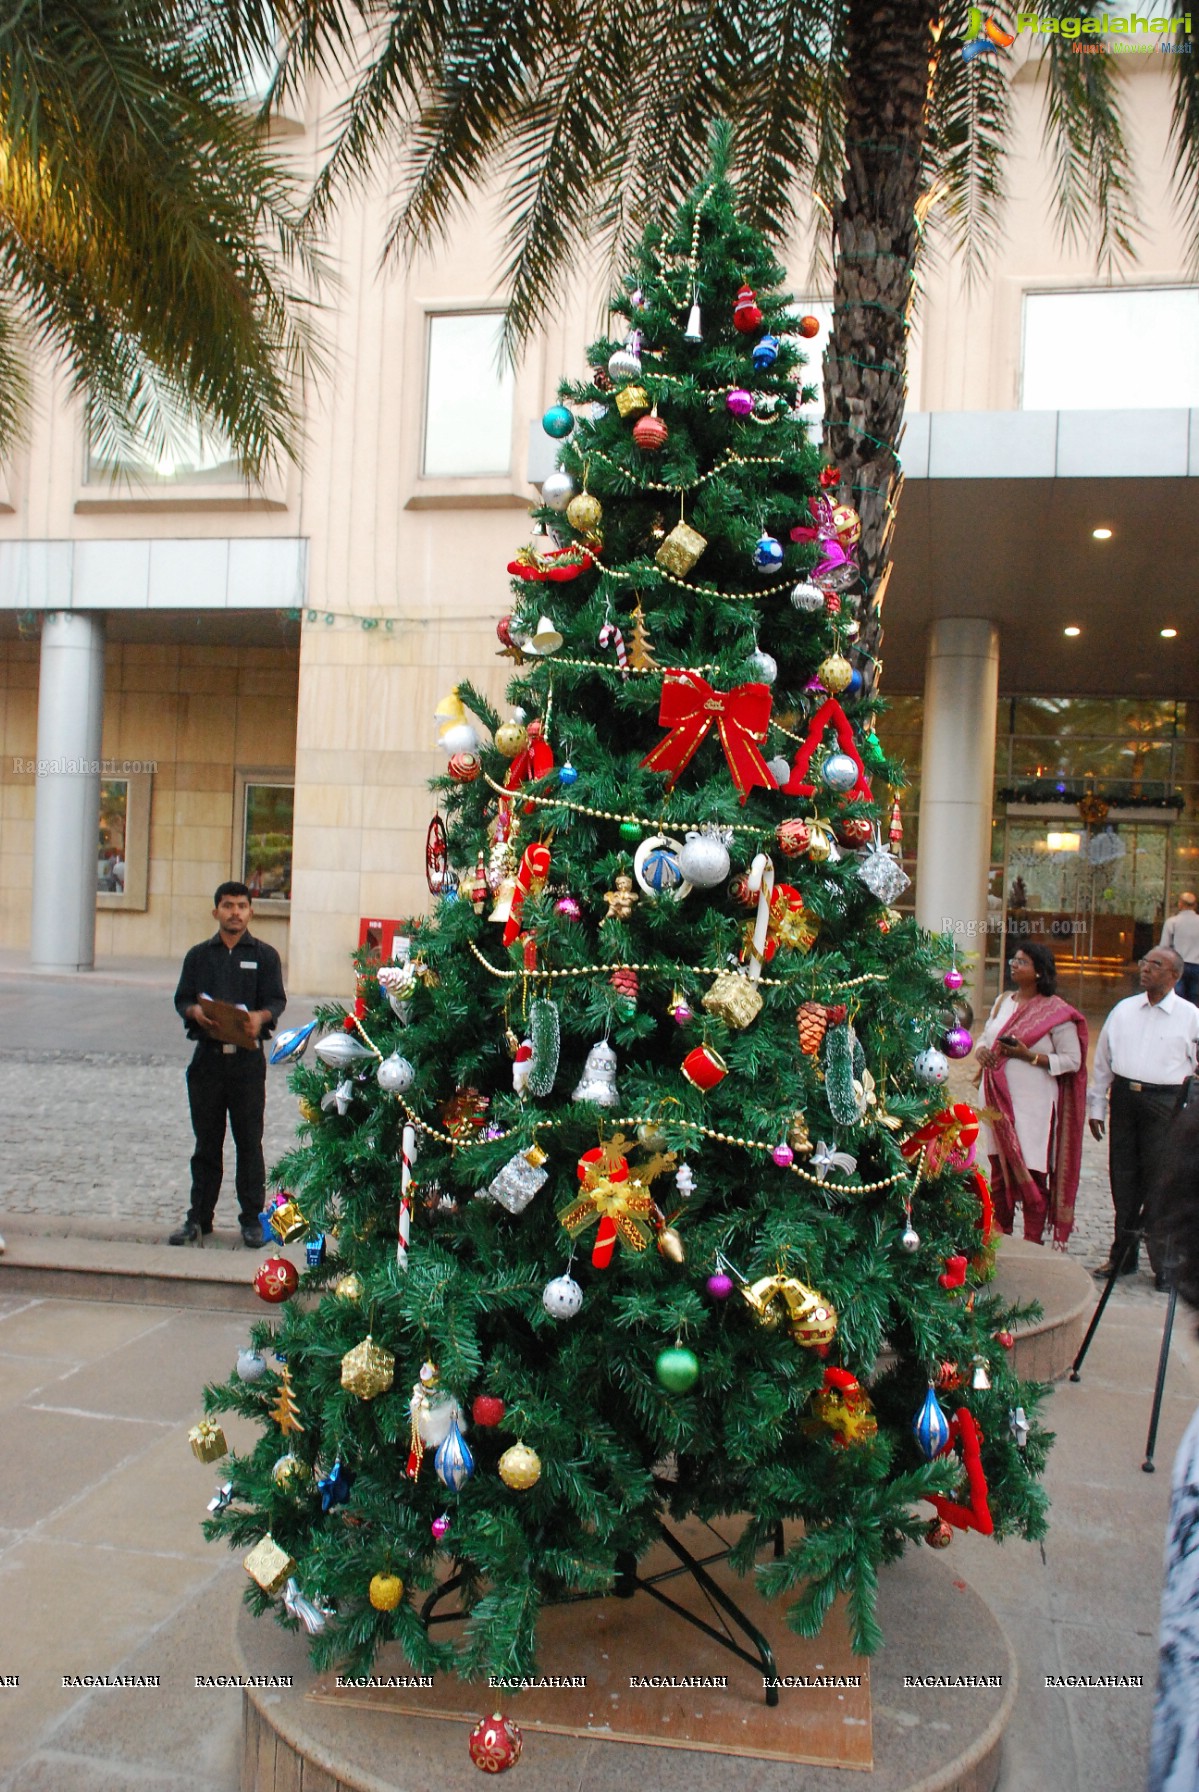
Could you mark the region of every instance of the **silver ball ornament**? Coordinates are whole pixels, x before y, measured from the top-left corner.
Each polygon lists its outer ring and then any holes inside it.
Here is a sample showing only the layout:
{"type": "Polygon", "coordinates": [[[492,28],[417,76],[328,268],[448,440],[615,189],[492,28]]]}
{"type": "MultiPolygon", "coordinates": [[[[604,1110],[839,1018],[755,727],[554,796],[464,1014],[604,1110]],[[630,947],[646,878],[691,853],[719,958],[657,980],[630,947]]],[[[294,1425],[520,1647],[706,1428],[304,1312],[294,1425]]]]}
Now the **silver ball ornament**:
{"type": "Polygon", "coordinates": [[[801,581],[794,586],[791,593],[791,604],[803,614],[821,614],[825,608],[824,594],[822,589],[806,581],[801,581]]]}
{"type": "Polygon", "coordinates": [[[411,1088],[415,1074],[412,1064],[398,1053],[394,1052],[379,1064],[377,1071],[377,1080],[380,1087],[388,1093],[402,1094],[411,1088]]]}
{"type": "Polygon", "coordinates": [[[572,1277],[564,1274],[551,1280],[543,1291],[542,1304],[548,1314],[558,1320],[572,1319],[579,1311],[583,1301],[582,1289],[572,1277]]]}
{"type": "Polygon", "coordinates": [[[949,1060],[940,1050],[930,1047],[918,1055],[914,1062],[914,1069],[918,1078],[929,1085],[938,1086],[942,1085],[947,1081],[949,1073],[949,1060]]]}
{"type": "Polygon", "coordinates": [[[240,1380],[249,1383],[256,1382],[265,1374],[267,1365],[264,1358],[254,1349],[239,1351],[237,1358],[236,1371],[240,1380]]]}
{"type": "Polygon", "coordinates": [[[543,503],[557,512],[564,512],[567,506],[576,493],[576,487],[572,478],[566,472],[559,470],[548,475],[542,485],[541,494],[543,503]]]}
{"type": "Polygon", "coordinates": [[[640,358],[626,347],[614,352],[608,362],[608,372],[613,381],[626,382],[637,379],[641,375],[642,367],[640,358]]]}
{"type": "Polygon", "coordinates": [[[778,668],[776,660],[763,650],[757,649],[750,657],[749,663],[753,668],[756,676],[759,681],[768,685],[773,684],[778,674],[778,668]]]}
{"type": "Polygon", "coordinates": [[[827,788],[835,793],[845,793],[851,790],[858,781],[858,769],[853,760],[847,753],[831,753],[820,768],[821,780],[827,788]]]}
{"type": "Polygon", "coordinates": [[[692,831],[688,833],[686,840],[678,856],[679,867],[685,880],[700,889],[712,888],[720,884],[729,876],[731,865],[728,849],[717,834],[692,831]]]}
{"type": "Polygon", "coordinates": [[[908,1225],[902,1235],[900,1242],[902,1249],[909,1254],[915,1253],[920,1244],[920,1239],[918,1234],[911,1225],[908,1225]]]}

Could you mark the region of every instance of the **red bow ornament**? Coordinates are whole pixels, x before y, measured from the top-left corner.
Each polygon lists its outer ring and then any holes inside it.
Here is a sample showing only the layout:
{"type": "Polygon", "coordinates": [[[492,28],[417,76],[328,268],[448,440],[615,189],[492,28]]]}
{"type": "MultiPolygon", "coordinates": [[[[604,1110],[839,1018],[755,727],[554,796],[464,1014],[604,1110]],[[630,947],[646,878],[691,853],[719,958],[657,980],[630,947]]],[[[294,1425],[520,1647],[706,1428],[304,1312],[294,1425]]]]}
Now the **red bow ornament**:
{"type": "Polygon", "coordinates": [[[930,1181],[940,1175],[944,1169],[966,1167],[965,1156],[978,1140],[978,1115],[967,1103],[957,1103],[942,1110],[914,1132],[900,1147],[902,1155],[910,1161],[917,1159],[922,1150],[926,1152],[925,1175],[930,1181]]]}
{"type": "Polygon", "coordinates": [[[666,672],[660,701],[659,724],[672,730],[641,762],[642,767],[668,774],[667,791],[672,789],[712,726],[716,724],[734,784],[744,804],[751,789],[760,784],[769,789],[778,788],[757,746],[766,739],[772,701],[770,687],[761,683],[745,683],[724,694],[717,691],[698,673],[677,669],[666,672]]]}
{"type": "MultiPolygon", "coordinates": [[[[543,724],[536,718],[527,725],[527,744],[511,762],[505,780],[506,789],[517,792],[526,780],[536,781],[546,776],[554,767],[553,750],[543,736],[543,724]]],[[[533,812],[535,805],[531,802],[524,805],[525,814],[533,812]]]]}

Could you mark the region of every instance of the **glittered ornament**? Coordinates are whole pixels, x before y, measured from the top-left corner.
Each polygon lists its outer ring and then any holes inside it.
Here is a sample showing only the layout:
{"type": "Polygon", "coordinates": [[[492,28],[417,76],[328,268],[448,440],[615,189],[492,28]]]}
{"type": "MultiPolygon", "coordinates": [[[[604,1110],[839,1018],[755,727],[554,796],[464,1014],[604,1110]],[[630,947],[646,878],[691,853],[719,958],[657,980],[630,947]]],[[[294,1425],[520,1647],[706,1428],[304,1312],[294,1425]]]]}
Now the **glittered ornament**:
{"type": "Polygon", "coordinates": [[[817,676],[828,691],[835,696],[848,688],[852,675],[852,666],[841,654],[834,653],[823,660],[817,668],[817,676]]]}
{"type": "Polygon", "coordinates": [[[845,793],[854,788],[859,778],[859,769],[855,762],[847,753],[834,752],[826,758],[820,768],[820,777],[826,788],[835,793],[845,793]]]}
{"type": "Polygon", "coordinates": [[[542,419],[543,430],[553,438],[563,439],[571,434],[575,420],[572,412],[565,405],[555,405],[546,410],[542,419]]]}
{"type": "Polygon", "coordinates": [[[694,567],[706,549],[707,539],[685,522],[679,521],[664,539],[655,554],[655,561],[675,577],[682,578],[694,567]]]}
{"type": "Polygon", "coordinates": [[[913,1431],[919,1450],[926,1460],[931,1461],[944,1449],[949,1440],[950,1432],[949,1422],[937,1398],[935,1388],[930,1380],[925,1400],[913,1420],[913,1431]]]}
{"type": "Polygon", "coordinates": [[[943,1049],[950,1058],[962,1059],[970,1055],[973,1048],[973,1039],[967,1028],[959,1026],[948,1030],[944,1035],[942,1041],[943,1049]]]}
{"type": "Polygon", "coordinates": [[[565,920],[572,922],[578,922],[582,917],[582,909],[578,899],[570,895],[558,899],[554,905],[554,912],[565,920]]]}
{"type": "Polygon", "coordinates": [[[550,1316],[559,1320],[571,1319],[578,1313],[583,1302],[583,1292],[578,1283],[568,1275],[564,1274],[551,1280],[543,1290],[542,1305],[550,1316]]]}
{"type": "Polygon", "coordinates": [[[528,742],[528,733],[523,723],[514,719],[501,724],[495,732],[494,743],[498,751],[509,759],[514,759],[525,750],[528,742]]]}
{"type": "Polygon", "coordinates": [[[756,296],[752,288],[744,283],[738,291],[733,310],[733,325],[741,333],[745,334],[755,332],[762,323],[762,312],[756,301],[756,296]]]}
{"type": "Polygon", "coordinates": [[[336,1297],[347,1302],[356,1302],[361,1299],[363,1291],[363,1285],[358,1275],[353,1271],[339,1278],[334,1285],[333,1292],[336,1297]]]}
{"type": "Polygon", "coordinates": [[[285,1259],[274,1257],[265,1260],[259,1267],[253,1280],[253,1285],[260,1298],[271,1304],[279,1304],[290,1298],[298,1286],[299,1274],[295,1266],[285,1259]]]}
{"type": "Polygon", "coordinates": [[[812,841],[812,831],[807,821],[801,818],[790,818],[777,825],[775,833],[776,842],[781,853],[786,857],[797,857],[807,853],[812,841]]]}
{"type": "Polygon", "coordinates": [[[263,1592],[273,1596],[295,1571],[295,1561],[268,1534],[261,1538],[243,1559],[243,1567],[263,1592]]]}
{"type": "Polygon", "coordinates": [[[601,502],[589,492],[585,490],[570,500],[566,508],[566,517],[572,528],[584,535],[592,534],[598,527],[603,515],[601,502]]]}
{"type": "Polygon", "coordinates": [[[655,407],[648,416],[644,416],[635,424],[632,433],[634,443],[645,452],[657,452],[664,446],[669,436],[668,427],[658,415],[655,407]]]}
{"type": "Polygon", "coordinates": [[[402,1094],[411,1088],[415,1073],[412,1064],[396,1051],[380,1062],[376,1075],[379,1086],[388,1093],[402,1094]]]}
{"type": "Polygon", "coordinates": [[[930,1047],[918,1055],[914,1062],[913,1068],[919,1080],[929,1085],[938,1086],[945,1083],[949,1074],[949,1062],[941,1051],[930,1047]]]}
{"type": "Polygon", "coordinates": [[[471,1413],[474,1423],[483,1428],[494,1428],[502,1423],[506,1410],[504,1401],[496,1396],[483,1394],[477,1396],[472,1404],[471,1413]]]}
{"type": "Polygon", "coordinates": [[[754,406],[754,400],[751,392],[743,388],[734,388],[726,396],[726,408],[735,417],[739,419],[746,419],[752,414],[754,406]]]}
{"type": "Polygon", "coordinates": [[[523,1745],[523,1739],[520,1727],[510,1718],[498,1712],[479,1720],[470,1733],[468,1748],[471,1760],[478,1769],[496,1775],[508,1770],[519,1760],[523,1745]]]}
{"type": "Polygon", "coordinates": [[[752,561],[755,568],[760,574],[769,574],[781,567],[784,557],[784,550],[781,543],[775,537],[764,533],[757,541],[752,553],[752,561]]]}
{"type": "Polygon", "coordinates": [[[587,1056],[580,1079],[572,1094],[572,1100],[578,1102],[591,1102],[604,1107],[613,1107],[619,1104],[616,1083],[617,1060],[615,1051],[603,1039],[592,1047],[587,1056]]]}
{"type": "Polygon", "coordinates": [[[716,1272],[707,1278],[706,1289],[711,1298],[722,1301],[728,1299],[734,1291],[735,1285],[731,1277],[723,1272],[716,1272]]]}
{"type": "Polygon", "coordinates": [[[794,1153],[790,1145],[785,1142],[780,1142],[771,1149],[770,1155],[775,1165],[781,1168],[788,1168],[794,1163],[794,1153]]]}
{"type": "Polygon", "coordinates": [[[810,314],[806,314],[800,318],[797,326],[799,335],[806,339],[812,339],[818,335],[820,330],[820,322],[818,318],[810,314]]]}
{"type": "Polygon", "coordinates": [[[368,1590],[368,1595],[371,1606],[380,1611],[389,1612],[397,1608],[403,1595],[404,1581],[395,1574],[379,1572],[372,1576],[368,1590]]]}
{"type": "Polygon", "coordinates": [[[644,387],[634,384],[623,387],[615,396],[616,409],[621,418],[626,422],[648,413],[651,407],[649,396],[644,387]]]}
{"type": "Polygon", "coordinates": [[[699,1361],[690,1349],[677,1345],[659,1353],[655,1363],[655,1374],[660,1384],[668,1391],[674,1393],[684,1393],[693,1386],[699,1375],[699,1361]]]}
{"type": "Polygon", "coordinates": [[[508,1487],[514,1490],[523,1491],[532,1487],[541,1476],[541,1461],[535,1451],[519,1441],[502,1454],[497,1468],[501,1478],[508,1487]]]}
{"type": "Polygon", "coordinates": [[[548,1171],[544,1168],[546,1153],[540,1146],[532,1145],[523,1152],[517,1154],[505,1164],[484,1190],[477,1191],[476,1198],[490,1198],[515,1216],[521,1214],[548,1179],[548,1171]]]}
{"type": "Polygon", "coordinates": [[[722,830],[715,828],[706,828],[699,831],[689,831],[684,844],[678,854],[678,865],[684,879],[698,889],[714,888],[728,877],[730,870],[730,860],[728,846],[722,830]]]}
{"type": "Polygon", "coordinates": [[[575,483],[568,473],[558,470],[547,476],[541,487],[542,502],[548,507],[560,513],[565,511],[576,491],[575,483]]]}
{"type": "Polygon", "coordinates": [[[825,607],[824,594],[822,588],[802,580],[792,588],[791,603],[800,613],[809,615],[823,613],[825,607]]]}
{"type": "Polygon", "coordinates": [[[341,1385],[359,1398],[370,1401],[391,1388],[394,1377],[395,1359],[391,1352],[375,1344],[370,1335],[342,1357],[340,1375],[341,1385]]]}
{"type": "Polygon", "coordinates": [[[258,1381],[266,1371],[266,1363],[261,1354],[251,1348],[238,1352],[236,1370],[238,1376],[243,1382],[252,1383],[258,1381]]]}
{"type": "Polygon", "coordinates": [[[434,1458],[434,1466],[439,1479],[452,1492],[458,1492],[474,1472],[474,1458],[456,1422],[452,1421],[446,1436],[436,1450],[434,1458]]]}

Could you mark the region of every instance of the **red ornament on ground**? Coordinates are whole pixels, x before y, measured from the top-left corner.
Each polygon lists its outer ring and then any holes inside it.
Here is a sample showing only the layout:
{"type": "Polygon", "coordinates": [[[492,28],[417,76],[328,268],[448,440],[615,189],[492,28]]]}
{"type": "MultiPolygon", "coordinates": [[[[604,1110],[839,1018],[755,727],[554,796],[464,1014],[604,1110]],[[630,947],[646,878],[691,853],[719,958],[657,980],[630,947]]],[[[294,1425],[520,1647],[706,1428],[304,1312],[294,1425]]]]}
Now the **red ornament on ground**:
{"type": "Polygon", "coordinates": [[[733,311],[733,325],[739,332],[748,334],[756,331],[762,322],[762,313],[756,302],[756,296],[752,288],[747,285],[742,285],[738,292],[733,311]]]}
{"type": "Polygon", "coordinates": [[[278,1304],[287,1300],[296,1290],[299,1279],[298,1272],[291,1262],[279,1257],[270,1257],[261,1264],[254,1278],[253,1286],[261,1298],[271,1304],[278,1304]]]}
{"type": "Polygon", "coordinates": [[[468,1745],[470,1756],[475,1766],[485,1772],[496,1774],[506,1771],[516,1764],[522,1752],[523,1736],[516,1722],[500,1713],[495,1713],[488,1717],[480,1719],[471,1732],[468,1745]]]}
{"type": "Polygon", "coordinates": [[[476,1424],[485,1428],[498,1426],[503,1420],[506,1410],[505,1403],[499,1397],[488,1395],[478,1395],[472,1403],[472,1416],[476,1424]]]}
{"type": "Polygon", "coordinates": [[[799,319],[798,332],[802,338],[811,339],[818,335],[820,328],[820,322],[815,316],[808,314],[799,319]]]}

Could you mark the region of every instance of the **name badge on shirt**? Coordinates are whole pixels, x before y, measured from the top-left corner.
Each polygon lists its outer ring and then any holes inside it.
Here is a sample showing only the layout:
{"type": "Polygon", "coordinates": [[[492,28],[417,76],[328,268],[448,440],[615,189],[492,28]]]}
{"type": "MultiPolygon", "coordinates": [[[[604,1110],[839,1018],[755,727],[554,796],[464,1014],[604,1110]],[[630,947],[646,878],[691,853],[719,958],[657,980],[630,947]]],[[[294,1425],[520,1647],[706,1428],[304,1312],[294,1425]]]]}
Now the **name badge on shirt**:
{"type": "Polygon", "coordinates": [[[257,970],[259,968],[258,961],[240,961],[240,968],[244,970],[249,969],[257,970]]]}

